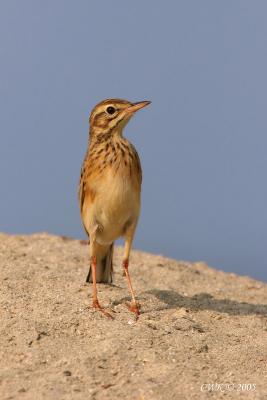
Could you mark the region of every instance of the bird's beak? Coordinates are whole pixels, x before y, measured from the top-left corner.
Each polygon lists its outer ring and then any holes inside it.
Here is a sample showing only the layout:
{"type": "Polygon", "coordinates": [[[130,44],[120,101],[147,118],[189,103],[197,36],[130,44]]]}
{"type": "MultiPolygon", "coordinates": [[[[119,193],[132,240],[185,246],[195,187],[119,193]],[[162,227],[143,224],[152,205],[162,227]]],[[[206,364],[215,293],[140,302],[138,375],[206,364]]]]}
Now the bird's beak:
{"type": "Polygon", "coordinates": [[[132,114],[134,113],[142,108],[143,108],[147,106],[152,102],[149,101],[144,101],[140,102],[134,103],[125,110],[127,114],[130,113],[128,114],[132,114]]]}

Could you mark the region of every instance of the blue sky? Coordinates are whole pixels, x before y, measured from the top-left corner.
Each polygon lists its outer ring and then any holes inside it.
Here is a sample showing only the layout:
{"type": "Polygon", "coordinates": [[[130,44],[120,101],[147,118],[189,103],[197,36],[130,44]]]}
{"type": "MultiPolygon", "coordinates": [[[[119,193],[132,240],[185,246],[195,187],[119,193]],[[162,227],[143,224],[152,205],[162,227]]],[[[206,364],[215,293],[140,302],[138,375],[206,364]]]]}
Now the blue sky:
{"type": "Polygon", "coordinates": [[[12,233],[27,233],[42,231],[84,238],[77,201],[77,189],[80,167],[87,146],[88,119],[91,108],[104,98],[118,97],[136,101],[147,99],[152,101],[152,105],[139,113],[127,126],[124,134],[134,143],[140,154],[144,172],[142,212],[134,244],[138,248],[180,259],[205,261],[216,268],[253,276],[265,281],[267,232],[267,189],[266,180],[267,158],[266,76],[267,66],[267,3],[263,1],[151,1],[90,1],[49,0],[45,2],[39,0],[1,1],[0,8],[0,108],[0,169],[1,189],[0,230],[12,233]]]}

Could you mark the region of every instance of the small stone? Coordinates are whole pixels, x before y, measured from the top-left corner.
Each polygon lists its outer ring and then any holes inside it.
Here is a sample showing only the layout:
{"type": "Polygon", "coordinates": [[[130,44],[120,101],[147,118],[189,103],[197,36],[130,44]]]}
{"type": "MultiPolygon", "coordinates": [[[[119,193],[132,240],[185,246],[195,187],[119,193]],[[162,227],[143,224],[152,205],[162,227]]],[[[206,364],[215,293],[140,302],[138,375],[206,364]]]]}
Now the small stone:
{"type": "Polygon", "coordinates": [[[115,385],[111,383],[108,383],[106,384],[101,385],[103,389],[107,389],[115,385]]]}
{"type": "Polygon", "coordinates": [[[119,373],[118,372],[117,370],[111,370],[111,375],[115,376],[119,373]]]}
{"type": "Polygon", "coordinates": [[[173,312],[172,317],[175,318],[182,318],[186,316],[187,314],[188,316],[189,310],[185,308],[180,308],[173,312]]]}
{"type": "Polygon", "coordinates": [[[208,348],[209,349],[207,344],[205,344],[199,348],[198,353],[208,352],[208,348]]]}
{"type": "Polygon", "coordinates": [[[63,371],[63,374],[66,376],[71,376],[72,375],[71,371],[67,370],[63,371]]]}
{"type": "Polygon", "coordinates": [[[158,329],[156,325],[150,322],[147,324],[148,327],[154,330],[157,330],[158,329]]]}
{"type": "Polygon", "coordinates": [[[198,324],[193,324],[192,326],[193,330],[195,330],[200,333],[204,333],[205,331],[203,327],[198,324]]]}

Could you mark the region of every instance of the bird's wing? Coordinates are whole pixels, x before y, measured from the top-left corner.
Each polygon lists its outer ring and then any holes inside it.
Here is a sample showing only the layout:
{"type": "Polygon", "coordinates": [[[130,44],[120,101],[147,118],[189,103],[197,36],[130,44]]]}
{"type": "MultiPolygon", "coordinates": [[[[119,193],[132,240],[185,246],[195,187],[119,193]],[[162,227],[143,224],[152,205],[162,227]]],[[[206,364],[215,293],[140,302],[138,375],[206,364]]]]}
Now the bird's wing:
{"type": "Polygon", "coordinates": [[[86,184],[84,171],[85,173],[84,165],[81,169],[80,179],[79,184],[78,194],[80,209],[81,215],[82,213],[82,212],[84,201],[86,188],[86,184]]]}
{"type": "Polygon", "coordinates": [[[91,169],[89,164],[88,166],[86,160],[82,166],[79,185],[79,201],[81,217],[84,227],[88,235],[89,235],[88,229],[86,227],[88,221],[86,221],[86,214],[88,217],[88,212],[91,208],[94,202],[94,201],[96,194],[95,189],[92,188],[92,182],[94,181],[94,177],[91,169]]]}

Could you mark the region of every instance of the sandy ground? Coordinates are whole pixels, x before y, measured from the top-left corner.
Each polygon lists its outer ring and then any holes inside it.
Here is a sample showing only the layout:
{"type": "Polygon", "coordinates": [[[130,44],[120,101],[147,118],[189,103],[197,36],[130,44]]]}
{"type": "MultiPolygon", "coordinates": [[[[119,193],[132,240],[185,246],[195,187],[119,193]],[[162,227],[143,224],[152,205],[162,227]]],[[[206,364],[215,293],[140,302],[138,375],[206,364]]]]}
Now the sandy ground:
{"type": "Polygon", "coordinates": [[[30,236],[11,236],[0,234],[1,314],[0,359],[0,399],[61,399],[91,399],[102,400],[109,399],[164,400],[224,398],[267,399],[267,284],[247,278],[225,273],[210,268],[203,263],[179,262],[162,257],[136,251],[132,253],[130,269],[142,311],[139,321],[135,322],[125,305],[129,299],[126,283],[121,271],[121,248],[115,248],[115,285],[99,285],[99,297],[102,303],[113,311],[114,321],[88,307],[90,303],[91,285],[84,283],[87,272],[88,248],[79,241],[42,234],[30,236]]]}

